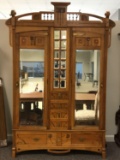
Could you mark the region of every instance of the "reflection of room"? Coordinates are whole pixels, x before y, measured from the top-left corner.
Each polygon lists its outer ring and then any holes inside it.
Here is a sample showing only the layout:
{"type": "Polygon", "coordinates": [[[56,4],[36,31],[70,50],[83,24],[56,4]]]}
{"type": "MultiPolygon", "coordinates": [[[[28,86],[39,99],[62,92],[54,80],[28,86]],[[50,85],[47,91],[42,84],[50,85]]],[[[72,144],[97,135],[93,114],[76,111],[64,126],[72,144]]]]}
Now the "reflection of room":
{"type": "Polygon", "coordinates": [[[96,98],[98,88],[99,72],[100,68],[99,67],[99,51],[97,50],[77,50],[76,53],[76,83],[75,88],[76,96],[75,107],[75,121],[76,125],[84,124],[85,125],[96,125],[98,121],[98,119],[96,119],[96,113],[100,112],[96,110],[98,110],[98,103],[95,102],[98,101],[96,98]]]}
{"type": "Polygon", "coordinates": [[[44,58],[44,50],[40,50],[34,49],[36,50],[30,49],[21,49],[20,52],[20,73],[24,74],[22,75],[24,76],[20,76],[20,92],[25,93],[34,92],[36,87],[37,84],[37,91],[43,91],[44,89],[44,58]]]}
{"type": "Polygon", "coordinates": [[[20,93],[20,124],[23,125],[39,125],[37,124],[42,125],[42,121],[43,105],[43,97],[42,98],[41,95],[43,96],[44,85],[44,50],[32,49],[21,49],[20,52],[20,93]]]}
{"type": "Polygon", "coordinates": [[[76,92],[88,92],[92,90],[95,91],[98,89],[99,70],[99,51],[97,50],[76,50],[76,92]]]}
{"type": "Polygon", "coordinates": [[[80,124],[89,125],[97,125],[99,121],[99,96],[97,92],[97,94],[89,93],[76,93],[76,95],[75,100],[76,98],[75,105],[76,105],[75,112],[75,121],[76,125],[82,125],[80,124]]]}

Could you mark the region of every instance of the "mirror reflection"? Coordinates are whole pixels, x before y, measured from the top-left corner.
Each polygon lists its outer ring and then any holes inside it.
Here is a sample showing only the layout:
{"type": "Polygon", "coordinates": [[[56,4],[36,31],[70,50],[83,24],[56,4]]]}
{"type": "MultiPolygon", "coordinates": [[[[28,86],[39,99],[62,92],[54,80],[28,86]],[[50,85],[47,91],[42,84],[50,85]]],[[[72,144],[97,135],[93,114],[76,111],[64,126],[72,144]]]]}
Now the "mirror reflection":
{"type": "Polygon", "coordinates": [[[99,92],[100,66],[100,51],[98,50],[76,50],[76,58],[75,77],[75,125],[98,125],[99,123],[99,92]]]}
{"type": "Polygon", "coordinates": [[[43,125],[43,120],[44,96],[44,50],[38,49],[20,49],[20,76],[19,80],[20,80],[19,84],[20,98],[20,124],[23,125],[43,125]]]}

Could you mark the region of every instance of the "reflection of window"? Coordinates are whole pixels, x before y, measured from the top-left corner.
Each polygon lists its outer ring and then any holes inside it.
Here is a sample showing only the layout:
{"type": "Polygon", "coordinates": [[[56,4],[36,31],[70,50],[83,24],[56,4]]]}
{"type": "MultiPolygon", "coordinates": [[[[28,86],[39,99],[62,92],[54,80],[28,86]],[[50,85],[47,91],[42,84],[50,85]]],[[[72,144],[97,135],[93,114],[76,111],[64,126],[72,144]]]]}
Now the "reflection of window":
{"type": "Polygon", "coordinates": [[[44,77],[44,62],[35,62],[21,61],[20,63],[21,71],[26,72],[28,73],[28,77],[44,77]]]}
{"type": "Polygon", "coordinates": [[[77,79],[82,79],[83,71],[83,64],[80,62],[76,62],[76,71],[77,79]]]}

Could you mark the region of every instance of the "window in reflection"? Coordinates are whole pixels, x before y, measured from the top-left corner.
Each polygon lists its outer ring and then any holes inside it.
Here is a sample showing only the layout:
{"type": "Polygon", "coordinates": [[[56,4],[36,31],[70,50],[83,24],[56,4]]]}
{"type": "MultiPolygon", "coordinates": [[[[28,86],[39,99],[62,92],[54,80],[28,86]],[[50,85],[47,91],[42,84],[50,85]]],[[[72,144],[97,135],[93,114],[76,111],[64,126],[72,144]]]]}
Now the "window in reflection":
{"type": "Polygon", "coordinates": [[[36,62],[30,61],[31,62],[25,61],[21,61],[20,64],[21,68],[22,66],[21,71],[21,76],[20,74],[21,78],[36,77],[44,77],[44,62],[43,61],[39,62],[40,61],[36,62]]]}
{"type": "Polygon", "coordinates": [[[20,89],[19,87],[20,95],[20,118],[19,116],[20,121],[20,125],[38,125],[42,126],[43,124],[43,117],[44,99],[44,50],[36,49],[20,49],[20,89]]]}
{"type": "Polygon", "coordinates": [[[75,125],[90,125],[95,126],[99,124],[99,84],[100,66],[100,61],[99,59],[100,55],[100,51],[98,50],[76,50],[76,60],[75,79],[75,125]]]}

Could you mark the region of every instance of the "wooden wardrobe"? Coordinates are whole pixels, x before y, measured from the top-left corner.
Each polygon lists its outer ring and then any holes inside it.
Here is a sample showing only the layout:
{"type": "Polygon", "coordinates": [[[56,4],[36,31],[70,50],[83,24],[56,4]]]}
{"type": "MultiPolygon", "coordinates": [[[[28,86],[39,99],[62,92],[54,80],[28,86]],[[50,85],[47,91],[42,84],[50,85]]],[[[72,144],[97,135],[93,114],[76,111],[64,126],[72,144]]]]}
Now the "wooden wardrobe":
{"type": "Polygon", "coordinates": [[[53,2],[50,4],[54,6],[54,12],[43,11],[20,15],[16,15],[16,11],[11,11],[11,18],[6,21],[6,25],[9,27],[10,35],[10,44],[13,48],[13,137],[12,156],[15,157],[17,153],[30,150],[48,150],[48,152],[57,153],[63,153],[70,152],[70,150],[86,150],[100,153],[104,159],[106,155],[105,127],[106,105],[106,90],[107,52],[111,39],[111,29],[116,25],[113,21],[109,19],[110,13],[106,12],[104,18],[96,15],[77,12],[67,12],[70,3],[66,2],[53,2]]]}

